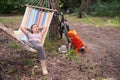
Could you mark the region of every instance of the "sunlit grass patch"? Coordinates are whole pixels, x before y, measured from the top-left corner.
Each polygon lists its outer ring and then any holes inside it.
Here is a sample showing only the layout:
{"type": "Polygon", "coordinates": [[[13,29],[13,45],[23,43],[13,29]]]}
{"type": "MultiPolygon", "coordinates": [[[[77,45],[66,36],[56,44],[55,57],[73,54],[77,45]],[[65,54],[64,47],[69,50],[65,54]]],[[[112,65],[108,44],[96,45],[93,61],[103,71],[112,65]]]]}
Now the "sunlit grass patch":
{"type": "Polygon", "coordinates": [[[17,22],[22,19],[23,16],[9,16],[11,17],[7,16],[9,17],[0,17],[0,22],[7,23],[12,23],[17,22]]]}
{"type": "Polygon", "coordinates": [[[10,16],[4,17],[0,17],[0,22],[4,24],[6,27],[6,25],[11,28],[15,30],[16,29],[18,29],[21,23],[23,16],[22,15],[20,16],[10,16]]]}
{"type": "Polygon", "coordinates": [[[92,26],[101,27],[120,27],[120,18],[118,17],[111,17],[113,18],[105,17],[95,17],[86,15],[82,18],[78,18],[77,16],[67,15],[65,15],[65,17],[68,21],[73,22],[77,22],[87,24],[92,26]]]}

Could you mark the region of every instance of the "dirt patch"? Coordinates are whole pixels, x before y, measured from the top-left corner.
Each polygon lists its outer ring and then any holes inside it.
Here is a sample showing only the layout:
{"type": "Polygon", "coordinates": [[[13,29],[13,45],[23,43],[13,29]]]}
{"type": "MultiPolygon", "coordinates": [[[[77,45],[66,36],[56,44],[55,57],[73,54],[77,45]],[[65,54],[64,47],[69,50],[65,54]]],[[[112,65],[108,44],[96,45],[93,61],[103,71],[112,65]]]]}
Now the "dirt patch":
{"type": "Polygon", "coordinates": [[[88,47],[89,48],[89,52],[85,54],[82,57],[78,57],[81,59],[81,63],[79,65],[76,61],[72,61],[68,60],[64,54],[60,54],[57,52],[53,52],[55,51],[47,52],[46,50],[47,60],[47,66],[49,73],[49,75],[47,76],[42,76],[41,70],[40,63],[39,59],[38,54],[34,54],[30,52],[25,50],[21,47],[14,47],[15,43],[14,44],[15,41],[7,35],[4,32],[0,31],[0,51],[1,49],[0,56],[0,64],[2,68],[2,71],[5,75],[5,80],[93,80],[91,79],[98,80],[107,79],[107,78],[115,80],[119,80],[120,78],[120,56],[120,31],[118,28],[114,28],[110,27],[111,28],[105,28],[89,26],[84,24],[78,23],[71,23],[73,24],[69,24],[71,29],[75,29],[86,44],[88,47]]]}

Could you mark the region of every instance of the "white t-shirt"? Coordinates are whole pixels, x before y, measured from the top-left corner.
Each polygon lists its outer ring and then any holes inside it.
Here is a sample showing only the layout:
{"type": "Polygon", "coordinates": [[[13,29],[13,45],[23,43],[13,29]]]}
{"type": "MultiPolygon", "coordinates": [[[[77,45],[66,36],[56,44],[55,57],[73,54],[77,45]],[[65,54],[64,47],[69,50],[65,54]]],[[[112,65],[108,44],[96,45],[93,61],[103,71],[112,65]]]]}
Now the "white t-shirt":
{"type": "Polygon", "coordinates": [[[26,30],[26,33],[28,34],[26,34],[28,38],[29,41],[35,40],[36,41],[40,41],[41,37],[41,32],[37,33],[34,33],[34,34],[26,30]]]}
{"type": "Polygon", "coordinates": [[[29,32],[27,35],[29,41],[35,40],[36,41],[40,41],[41,37],[41,33],[35,33],[33,34],[29,32]]]}

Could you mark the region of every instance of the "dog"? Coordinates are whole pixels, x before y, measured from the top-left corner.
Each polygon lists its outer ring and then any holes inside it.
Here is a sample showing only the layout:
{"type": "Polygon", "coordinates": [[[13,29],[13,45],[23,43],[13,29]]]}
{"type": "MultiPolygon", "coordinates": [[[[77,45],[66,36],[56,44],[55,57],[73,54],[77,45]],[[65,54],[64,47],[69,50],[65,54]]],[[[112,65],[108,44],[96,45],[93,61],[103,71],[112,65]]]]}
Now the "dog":
{"type": "Polygon", "coordinates": [[[75,49],[76,53],[84,54],[85,53],[88,51],[88,48],[82,40],[75,30],[72,29],[68,31],[68,36],[71,42],[71,44],[75,49]]]}

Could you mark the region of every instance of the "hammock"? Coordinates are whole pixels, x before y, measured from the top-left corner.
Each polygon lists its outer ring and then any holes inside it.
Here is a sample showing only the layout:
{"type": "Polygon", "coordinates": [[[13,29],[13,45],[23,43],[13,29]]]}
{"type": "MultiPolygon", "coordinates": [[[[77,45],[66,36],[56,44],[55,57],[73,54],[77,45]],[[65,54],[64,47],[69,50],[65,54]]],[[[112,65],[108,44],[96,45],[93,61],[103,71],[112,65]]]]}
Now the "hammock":
{"type": "MultiPolygon", "coordinates": [[[[43,45],[45,40],[46,34],[48,30],[52,17],[54,13],[55,12],[48,12],[40,11],[40,10],[28,7],[27,6],[26,11],[24,15],[23,20],[20,27],[27,27],[30,28],[32,24],[37,24],[39,26],[44,26],[45,27],[45,31],[43,32],[41,40],[40,40],[42,45],[43,45]]],[[[28,40],[26,36],[21,30],[19,27],[19,30],[18,31],[14,31],[15,36],[20,40],[28,41],[26,40],[28,40]]]]}
{"type": "Polygon", "coordinates": [[[10,31],[6,28],[0,27],[0,28],[10,35],[15,39],[21,44],[22,44],[22,46],[26,48],[28,50],[33,51],[31,52],[35,52],[37,51],[33,49],[29,46],[25,44],[23,44],[25,43],[21,41],[27,41],[28,40],[26,35],[22,32],[20,28],[22,27],[26,27],[30,28],[32,26],[30,25],[37,24],[39,28],[39,26],[44,26],[44,30],[45,29],[43,33],[42,35],[41,33],[42,37],[40,40],[41,41],[41,45],[44,45],[45,40],[46,36],[47,33],[52,19],[53,15],[56,10],[43,7],[33,6],[35,5],[28,5],[27,3],[26,7],[27,5],[25,12],[22,22],[18,30],[13,32],[15,33],[14,34],[10,33],[10,31]]]}

